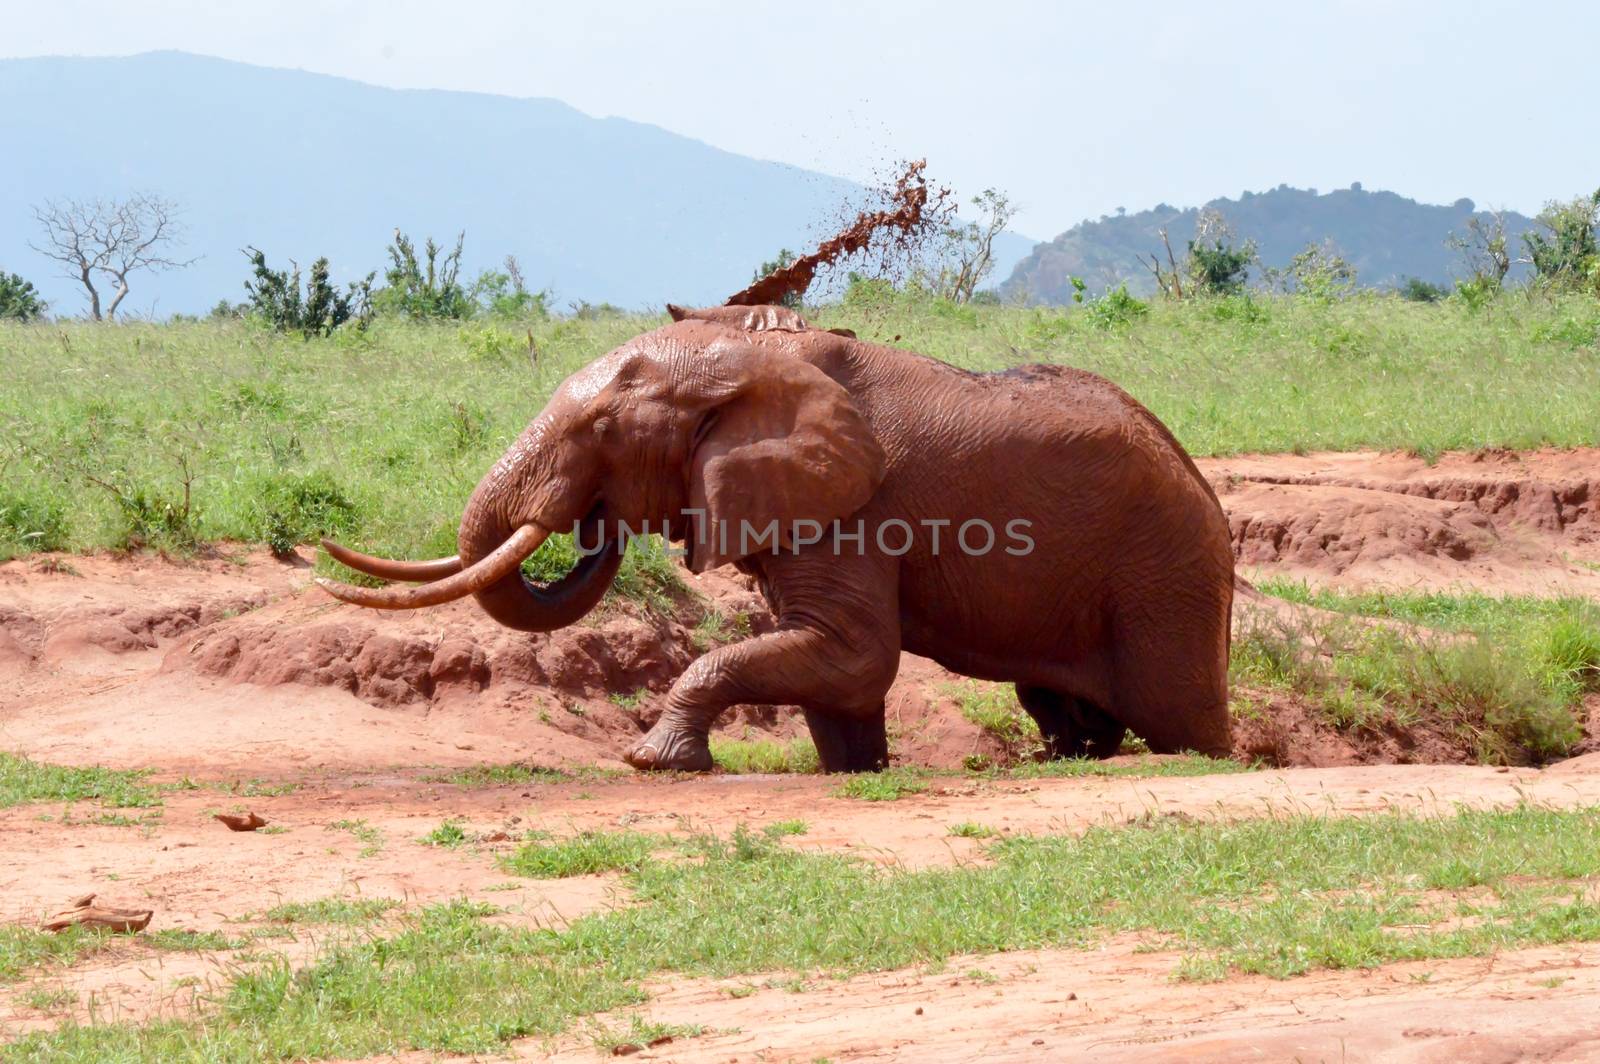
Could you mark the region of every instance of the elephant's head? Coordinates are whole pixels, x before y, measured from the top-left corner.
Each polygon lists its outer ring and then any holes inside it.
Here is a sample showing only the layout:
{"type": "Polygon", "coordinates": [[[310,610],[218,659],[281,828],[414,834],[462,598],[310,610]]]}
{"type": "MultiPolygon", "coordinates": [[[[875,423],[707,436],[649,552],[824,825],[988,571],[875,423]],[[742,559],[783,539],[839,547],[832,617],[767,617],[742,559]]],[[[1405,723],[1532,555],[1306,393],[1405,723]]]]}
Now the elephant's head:
{"type": "Polygon", "coordinates": [[[752,339],[752,330],[777,329],[842,344],[840,338],[812,330],[784,308],[757,307],[691,313],[672,308],[676,323],[636,338],[565,380],[542,411],[479,483],[462,515],[456,557],[427,562],[396,562],[365,556],[324,541],[331,555],[355,569],[390,580],[429,581],[413,588],[367,589],[319,579],[321,586],[345,601],[378,608],[415,608],[473,595],[492,617],[511,628],[546,632],[574,622],[599,601],[617,571],[623,553],[618,531],[671,528],[672,538],[685,540],[688,566],[695,572],[739,558],[743,523],[759,531],[776,519],[785,536],[797,521],[829,522],[853,513],[869,499],[883,477],[884,455],[847,390],[804,359],[752,339]],[[553,584],[540,586],[524,578],[520,565],[551,533],[579,528],[585,545],[606,544],[553,584]],[[729,528],[726,545],[711,529],[729,528]]]}

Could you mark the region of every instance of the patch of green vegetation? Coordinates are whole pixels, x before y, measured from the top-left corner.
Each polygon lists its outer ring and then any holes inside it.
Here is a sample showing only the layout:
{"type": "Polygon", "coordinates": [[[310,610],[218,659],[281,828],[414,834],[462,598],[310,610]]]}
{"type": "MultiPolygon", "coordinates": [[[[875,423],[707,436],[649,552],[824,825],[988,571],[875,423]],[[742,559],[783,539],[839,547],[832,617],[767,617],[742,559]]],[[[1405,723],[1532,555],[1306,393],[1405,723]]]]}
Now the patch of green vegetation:
{"type": "Polygon", "coordinates": [[[362,858],[371,858],[384,850],[384,841],[382,833],[363,819],[342,819],[328,824],[328,830],[338,830],[350,832],[362,845],[358,855],[362,858]]]}
{"type": "Polygon", "coordinates": [[[1195,823],[1157,816],[1124,828],[1096,827],[1081,835],[1008,838],[990,845],[992,863],[907,871],[835,854],[797,852],[748,833],[702,844],[698,860],[640,862],[629,878],[633,902],[554,930],[489,925],[461,903],[425,908],[391,937],[339,941],[301,971],[274,959],[237,976],[218,1007],[192,1022],[72,1026],[26,1036],[9,1049],[18,1060],[310,1058],[406,1052],[489,1053],[517,1037],[560,1034],[577,1020],[642,1002],[646,980],[664,971],[725,980],[769,974],[768,985],[804,989],[806,975],[940,966],[953,956],[1036,948],[1092,949],[1114,935],[1136,933],[1183,956],[1175,974],[1195,980],[1249,971],[1283,979],[1318,968],[1367,967],[1393,961],[1476,956],[1529,945],[1600,940],[1600,906],[1587,893],[1600,868],[1600,808],[1560,811],[1523,806],[1433,818],[1396,814],[1337,819],[1291,814],[1250,821],[1195,823]]]}
{"type": "Polygon", "coordinates": [[[854,774],[848,777],[834,793],[838,797],[870,801],[893,801],[905,796],[924,792],[928,785],[922,773],[908,767],[893,767],[879,772],[854,774]]]}
{"type": "Polygon", "coordinates": [[[115,941],[126,936],[114,936],[103,932],[86,930],[78,926],[71,926],[56,934],[14,924],[0,924],[0,985],[12,982],[29,970],[50,966],[66,967],[107,948],[115,941]]]}
{"type": "Polygon", "coordinates": [[[277,923],[322,924],[355,924],[371,922],[401,905],[400,901],[388,898],[357,898],[332,897],[303,902],[283,903],[266,911],[261,918],[277,923]]]}
{"type": "Polygon", "coordinates": [[[990,838],[996,835],[997,831],[992,827],[975,822],[968,821],[950,825],[948,832],[950,836],[963,838],[980,839],[990,838]]]}
{"type": "Polygon", "coordinates": [[[246,943],[215,931],[202,932],[189,929],[163,929],[142,935],[141,940],[159,949],[171,951],[209,951],[242,949],[246,943]]]}
{"type": "Polygon", "coordinates": [[[776,840],[784,837],[806,835],[810,829],[808,823],[802,819],[788,819],[769,823],[762,828],[762,834],[769,840],[776,840]]]}
{"type": "Polygon", "coordinates": [[[820,761],[814,744],[808,736],[798,737],[785,742],[772,739],[750,738],[748,730],[744,739],[734,739],[715,734],[710,737],[710,750],[715,766],[734,774],[810,774],[820,771],[820,761]]]}
{"type": "Polygon", "coordinates": [[[1600,608],[1588,600],[1379,592],[1353,594],[1312,590],[1303,584],[1271,579],[1260,584],[1262,591],[1292,601],[1352,616],[1351,621],[1321,618],[1261,621],[1240,631],[1234,642],[1231,672],[1235,681],[1296,691],[1321,707],[1335,725],[1354,728],[1441,721],[1455,731],[1463,744],[1485,762],[1536,761],[1565,754],[1582,736],[1575,708],[1587,692],[1600,689],[1600,608]],[[1375,617],[1425,626],[1433,631],[1360,623],[1355,617],[1375,617]]]}
{"type": "Polygon", "coordinates": [[[21,992],[20,999],[26,1007],[45,1012],[53,1012],[68,1008],[77,1003],[78,995],[74,990],[59,986],[36,986],[21,992]]]}
{"type": "Polygon", "coordinates": [[[459,821],[448,819],[417,840],[423,845],[455,849],[464,845],[469,837],[459,821]]]}
{"type": "Polygon", "coordinates": [[[580,766],[572,768],[552,768],[524,762],[512,762],[496,764],[483,764],[464,769],[421,777],[424,782],[441,782],[466,787],[521,785],[539,783],[558,783],[579,780],[589,781],[613,779],[627,774],[620,770],[594,766],[580,766]]]}
{"type": "MultiPolygon", "coordinates": [[[[95,549],[142,541],[181,548],[212,541],[270,542],[279,550],[334,531],[377,553],[406,558],[450,553],[462,505],[477,481],[566,376],[665,318],[655,315],[531,316],[483,328],[382,316],[366,329],[305,338],[238,321],[162,324],[129,322],[112,331],[76,321],[0,325],[0,349],[8,354],[0,414],[12,460],[0,469],[0,557],[48,549],[95,549]],[[414,392],[418,378],[445,383],[421,401],[414,392]]],[[[1475,311],[1454,299],[1428,303],[1368,292],[1337,300],[1257,294],[1229,299],[1143,302],[1114,296],[1071,308],[952,307],[918,295],[890,293],[806,310],[820,327],[841,326],[973,370],[1004,370],[1024,361],[1065,364],[1105,374],[1148,405],[1195,455],[1371,448],[1419,451],[1600,443],[1593,299],[1552,293],[1499,295],[1475,311]]],[[[659,539],[630,546],[616,593],[659,603],[682,594],[659,539]]],[[[571,562],[554,536],[541,564],[554,573],[571,562]]],[[[708,645],[725,637],[722,624],[708,619],[699,637],[708,645]]],[[[318,568],[340,575],[326,558],[318,568]]]]}
{"type": "Polygon", "coordinates": [[[747,638],[751,634],[750,617],[740,610],[730,616],[715,608],[710,608],[704,612],[691,633],[691,640],[696,649],[705,651],[717,646],[747,638]]]}
{"type": "Polygon", "coordinates": [[[623,710],[630,712],[637,709],[643,700],[650,693],[647,687],[641,687],[630,694],[614,693],[608,696],[608,700],[623,710]]]}
{"type": "Polygon", "coordinates": [[[1113,763],[1087,758],[1067,758],[1017,764],[1004,773],[1004,777],[1019,779],[1096,777],[1121,778],[1184,777],[1251,771],[1254,766],[1231,760],[1211,758],[1193,753],[1180,755],[1143,755],[1113,763]]]}
{"type": "Polygon", "coordinates": [[[649,1020],[637,1014],[629,1014],[627,1025],[619,1029],[606,1024],[596,1024],[591,1040],[598,1051],[608,1055],[626,1055],[618,1050],[639,1051],[648,1048],[661,1046],[680,1038],[697,1037],[705,1032],[704,1025],[689,1025],[671,1024],[649,1020]]]}
{"type": "Polygon", "coordinates": [[[499,859],[499,865],[508,872],[534,878],[560,878],[614,871],[634,871],[647,862],[652,851],[661,845],[661,840],[653,836],[631,831],[612,832],[586,831],[570,838],[554,841],[530,840],[516,851],[499,859]]]}
{"type": "Polygon", "coordinates": [[[1010,763],[1032,756],[1043,749],[1043,742],[1036,723],[1022,708],[1016,697],[1014,685],[967,680],[949,685],[944,693],[955,700],[964,719],[977,726],[1001,745],[1003,761],[1010,763]]]}
{"type": "Polygon", "coordinates": [[[145,771],[125,771],[94,767],[85,768],[44,764],[15,754],[0,752],[0,808],[36,801],[94,801],[113,808],[146,808],[161,805],[159,790],[145,781],[149,773],[145,771]]]}

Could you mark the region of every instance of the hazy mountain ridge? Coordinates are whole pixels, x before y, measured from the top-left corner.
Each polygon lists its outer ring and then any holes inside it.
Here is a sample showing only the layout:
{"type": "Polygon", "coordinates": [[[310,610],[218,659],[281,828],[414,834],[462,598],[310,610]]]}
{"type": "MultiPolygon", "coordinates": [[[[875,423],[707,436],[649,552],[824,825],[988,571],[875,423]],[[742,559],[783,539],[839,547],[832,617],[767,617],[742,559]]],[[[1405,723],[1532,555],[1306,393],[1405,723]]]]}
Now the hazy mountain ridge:
{"type": "MultiPolygon", "coordinates": [[[[328,255],[336,281],[349,281],[383,265],[383,250],[395,226],[448,244],[465,229],[464,276],[516,254],[530,286],[551,286],[560,300],[605,300],[631,307],[717,302],[748,284],[753,268],[782,248],[812,246],[863,189],[844,179],[730,153],[655,126],[614,118],[594,119],[559,101],[433,90],[394,90],[325,75],[257,66],[175,52],[157,52],[122,58],[0,59],[0,142],[8,146],[8,165],[0,168],[0,265],[34,280],[58,314],[82,311],[83,290],[27,245],[39,237],[30,206],[51,198],[86,198],[152,190],[179,202],[188,233],[181,256],[201,256],[187,269],[137,280],[124,309],[137,313],[199,312],[221,299],[240,300],[249,267],[240,249],[254,244],[276,265],[328,255]]],[[[992,283],[1003,279],[1033,241],[1006,233],[992,283]]]]}
{"type": "MultiPolygon", "coordinates": [[[[1145,211],[1087,220],[1033,249],[1000,287],[1008,296],[1043,303],[1066,303],[1072,299],[1071,275],[1084,279],[1093,295],[1125,282],[1131,291],[1147,295],[1156,288],[1148,263],[1150,254],[1165,255],[1159,231],[1164,227],[1180,263],[1202,209],[1218,210],[1234,230],[1239,241],[1255,239],[1262,264],[1280,268],[1308,244],[1331,240],[1341,255],[1356,267],[1359,285],[1392,286],[1409,276],[1444,285],[1466,272],[1460,254],[1445,243],[1453,231],[1463,231],[1471,216],[1488,217],[1468,198],[1447,206],[1423,204],[1388,191],[1366,191],[1358,184],[1323,194],[1282,185],[1264,193],[1245,192],[1238,199],[1218,198],[1199,208],[1180,209],[1164,203],[1145,211]]],[[[1514,252],[1520,248],[1520,234],[1533,226],[1533,219],[1509,210],[1503,214],[1514,252]]]]}

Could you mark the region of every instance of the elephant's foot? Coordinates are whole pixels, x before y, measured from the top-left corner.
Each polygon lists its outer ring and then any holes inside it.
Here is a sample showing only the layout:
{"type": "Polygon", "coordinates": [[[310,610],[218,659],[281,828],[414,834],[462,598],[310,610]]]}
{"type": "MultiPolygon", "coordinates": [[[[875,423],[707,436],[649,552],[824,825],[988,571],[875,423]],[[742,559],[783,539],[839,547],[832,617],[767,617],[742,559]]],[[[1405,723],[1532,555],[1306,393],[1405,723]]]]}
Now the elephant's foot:
{"type": "Polygon", "coordinates": [[[1051,689],[1019,684],[1016,689],[1019,700],[1038,725],[1045,747],[1045,754],[1048,759],[1077,758],[1103,759],[1116,755],[1126,734],[1125,726],[1085,700],[1051,689]]]}
{"type": "Polygon", "coordinates": [[[881,703],[875,712],[862,717],[804,708],[804,716],[818,752],[821,768],[828,773],[844,772],[849,773],[879,771],[888,767],[889,759],[884,709],[881,703]]]}
{"type": "Polygon", "coordinates": [[[707,735],[677,723],[671,723],[663,719],[625,754],[625,759],[630,766],[642,770],[674,770],[698,772],[709,771],[713,766],[707,735]]]}

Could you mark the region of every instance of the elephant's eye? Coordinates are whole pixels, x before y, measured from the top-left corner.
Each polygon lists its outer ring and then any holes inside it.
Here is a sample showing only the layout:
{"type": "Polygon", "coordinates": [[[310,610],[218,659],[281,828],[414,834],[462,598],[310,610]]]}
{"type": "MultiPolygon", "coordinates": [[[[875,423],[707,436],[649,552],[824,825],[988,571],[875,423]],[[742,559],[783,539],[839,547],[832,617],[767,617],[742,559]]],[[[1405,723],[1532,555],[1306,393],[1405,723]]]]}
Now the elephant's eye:
{"type": "Polygon", "coordinates": [[[606,416],[602,416],[595,419],[592,425],[592,431],[598,437],[604,437],[611,431],[613,424],[612,419],[606,416]]]}

